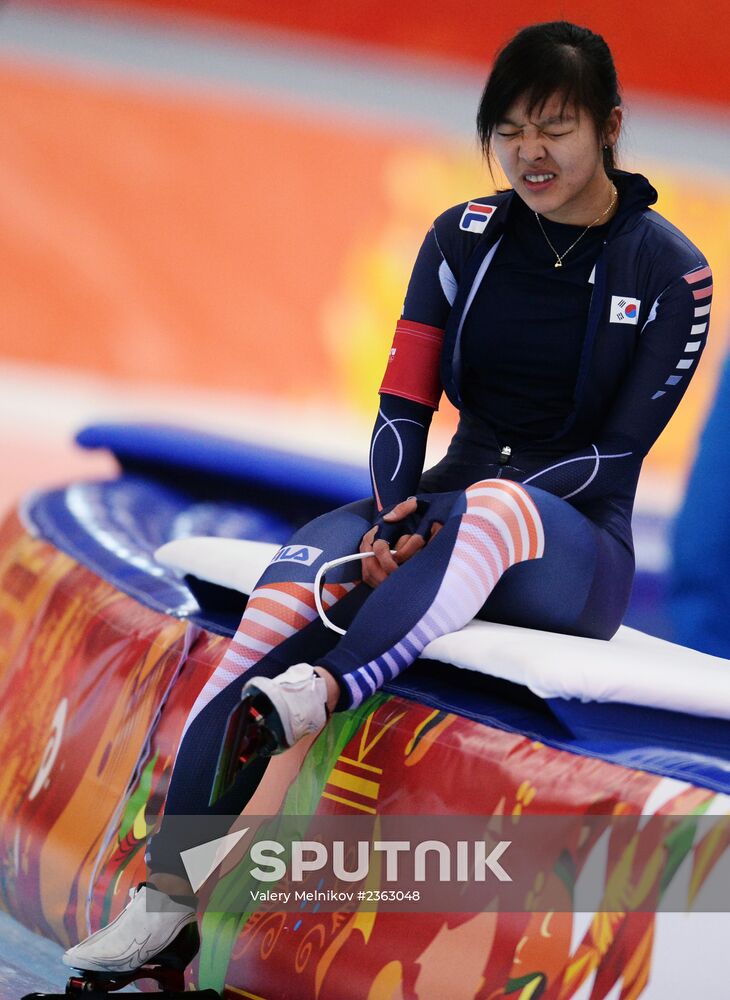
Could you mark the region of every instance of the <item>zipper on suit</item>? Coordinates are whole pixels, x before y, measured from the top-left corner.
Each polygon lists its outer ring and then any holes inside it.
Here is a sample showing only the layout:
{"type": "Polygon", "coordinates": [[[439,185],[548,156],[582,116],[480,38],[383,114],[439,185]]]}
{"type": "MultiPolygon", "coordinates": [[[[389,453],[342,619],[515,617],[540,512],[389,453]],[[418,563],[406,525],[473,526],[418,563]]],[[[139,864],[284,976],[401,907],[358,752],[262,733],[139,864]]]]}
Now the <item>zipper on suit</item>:
{"type": "Polygon", "coordinates": [[[509,445],[504,445],[500,448],[499,459],[499,467],[496,478],[502,478],[503,467],[507,465],[513,451],[509,445]]]}

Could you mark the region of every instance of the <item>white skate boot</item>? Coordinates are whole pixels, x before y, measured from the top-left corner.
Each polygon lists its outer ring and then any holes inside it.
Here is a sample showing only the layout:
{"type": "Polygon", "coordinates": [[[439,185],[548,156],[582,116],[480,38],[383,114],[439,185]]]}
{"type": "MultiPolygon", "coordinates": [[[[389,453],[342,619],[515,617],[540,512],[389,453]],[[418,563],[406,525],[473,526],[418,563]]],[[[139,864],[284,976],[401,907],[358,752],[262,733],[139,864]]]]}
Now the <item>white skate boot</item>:
{"type": "Polygon", "coordinates": [[[83,972],[79,983],[91,983],[81,989],[119,989],[119,982],[125,984],[144,977],[156,979],[165,989],[184,990],[183,971],[199,950],[199,938],[195,908],[172,899],[149,883],[145,882],[130,891],[130,901],[122,912],[109,924],[64,953],[63,964],[83,972]]]}
{"type": "Polygon", "coordinates": [[[325,725],[327,718],[327,692],[325,680],[308,664],[302,663],[293,666],[275,678],[255,677],[244,686],[241,700],[263,693],[270,701],[274,711],[263,718],[265,723],[271,730],[276,740],[278,751],[290,748],[303,736],[318,732],[325,725]]]}
{"type": "Polygon", "coordinates": [[[256,676],[243,686],[241,703],[231,712],[222,744],[210,799],[211,806],[231,788],[239,771],[257,757],[267,757],[290,748],[303,736],[318,732],[327,722],[327,688],[324,680],[309,664],[301,663],[291,667],[275,678],[256,676]]]}

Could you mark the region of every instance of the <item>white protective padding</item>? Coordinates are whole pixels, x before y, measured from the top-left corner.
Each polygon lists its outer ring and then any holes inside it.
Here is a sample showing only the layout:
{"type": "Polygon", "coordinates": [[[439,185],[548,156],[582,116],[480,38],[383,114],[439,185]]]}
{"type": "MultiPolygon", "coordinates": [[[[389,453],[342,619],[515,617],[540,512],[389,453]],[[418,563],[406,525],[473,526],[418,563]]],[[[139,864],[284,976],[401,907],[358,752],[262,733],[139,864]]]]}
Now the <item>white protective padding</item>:
{"type": "Polygon", "coordinates": [[[698,652],[622,625],[610,642],[486,622],[472,622],[459,632],[440,637],[426,647],[422,656],[523,684],[542,698],[574,698],[586,702],[617,702],[659,708],[701,716],[730,719],[730,660],[698,652]]]}
{"type": "Polygon", "coordinates": [[[280,546],[273,543],[215,537],[190,537],[169,542],[157,549],[155,556],[157,561],[181,576],[188,575],[249,595],[280,546]]]}
{"type": "MultiPolygon", "coordinates": [[[[431,642],[422,652],[424,657],[522,684],[542,698],[574,698],[586,702],[618,702],[671,710],[702,716],[730,719],[730,660],[694,651],[623,626],[609,642],[474,620],[459,632],[447,634],[431,642]]],[[[187,574],[248,594],[280,546],[262,542],[216,538],[188,538],[167,543],[156,552],[158,561],[181,575],[187,574]]]]}

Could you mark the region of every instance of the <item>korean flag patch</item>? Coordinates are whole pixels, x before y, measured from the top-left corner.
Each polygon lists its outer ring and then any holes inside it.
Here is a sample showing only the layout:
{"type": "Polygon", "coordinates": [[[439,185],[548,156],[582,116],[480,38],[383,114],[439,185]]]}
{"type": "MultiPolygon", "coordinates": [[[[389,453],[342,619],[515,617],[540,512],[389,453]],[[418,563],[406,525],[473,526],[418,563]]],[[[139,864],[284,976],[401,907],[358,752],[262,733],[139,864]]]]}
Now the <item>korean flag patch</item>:
{"type": "Polygon", "coordinates": [[[634,325],[638,324],[638,319],[641,302],[639,299],[613,295],[611,300],[610,323],[624,323],[634,325]]]}
{"type": "Polygon", "coordinates": [[[460,229],[468,232],[479,233],[483,233],[492,215],[495,211],[495,206],[482,204],[474,202],[469,202],[462,214],[459,225],[460,229]]]}

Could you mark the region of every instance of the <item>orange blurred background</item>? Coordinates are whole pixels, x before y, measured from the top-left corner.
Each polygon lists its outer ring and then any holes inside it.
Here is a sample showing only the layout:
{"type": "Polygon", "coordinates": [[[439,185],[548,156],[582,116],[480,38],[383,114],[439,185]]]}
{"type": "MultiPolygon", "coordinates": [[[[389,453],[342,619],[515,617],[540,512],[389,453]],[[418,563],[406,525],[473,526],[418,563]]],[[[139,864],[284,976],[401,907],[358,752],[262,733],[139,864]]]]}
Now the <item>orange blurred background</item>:
{"type": "Polygon", "coordinates": [[[530,0],[513,0],[508,4],[445,0],[426,6],[422,0],[399,0],[398,6],[378,0],[310,0],[306,3],[296,0],[238,0],[55,0],[54,6],[122,13],[138,10],[172,16],[201,15],[230,24],[274,26],[333,40],[346,39],[367,45],[391,49],[394,59],[408,53],[430,58],[439,57],[476,66],[480,74],[501,45],[520,28],[533,22],[565,19],[588,27],[607,38],[625,88],[730,105],[730,63],[727,54],[728,9],[724,0],[708,0],[690,9],[684,0],[669,0],[632,3],[621,0],[609,4],[600,0],[569,0],[541,5],[539,12],[530,0]]]}
{"type": "MultiPolygon", "coordinates": [[[[425,14],[415,0],[399,4],[397,15],[382,3],[281,3],[150,0],[98,3],[9,4],[20,41],[0,49],[0,180],[0,299],[4,305],[0,339],[0,460],[5,471],[0,503],[28,487],[79,474],[79,461],[64,443],[74,421],[103,417],[161,416],[327,453],[351,454],[363,462],[376,391],[413,260],[432,218],[450,204],[491,191],[471,133],[456,134],[414,116],[348,108],[347,77],[339,84],[343,64],[353,61],[377,77],[384,64],[451,83],[455,77],[478,92],[488,59],[518,26],[535,18],[523,2],[498,11],[446,2],[425,14]],[[163,55],[168,31],[171,44],[249,46],[240,53],[295,52],[329,71],[334,102],[307,93],[300,64],[283,65],[280,80],[262,85],[255,75],[234,86],[186,72],[184,60],[166,75],[134,67],[132,36],[142,50],[154,40],[163,55]],[[106,55],[98,39],[126,38],[123,61],[106,55]],[[326,47],[308,48],[313,37],[338,38],[328,70],[326,47]],[[98,31],[84,46],[80,25],[98,31]]],[[[649,97],[678,114],[674,150],[697,141],[697,130],[683,135],[682,121],[728,140],[730,73],[723,38],[711,4],[692,15],[674,1],[610,8],[584,2],[560,6],[563,14],[603,32],[614,49],[628,96],[649,97]],[[704,105],[676,102],[679,93],[704,105]]],[[[644,496],[666,507],[667,487],[674,503],[714,386],[730,323],[730,159],[704,165],[648,150],[628,164],[648,174],[661,193],[658,208],[704,250],[714,268],[716,292],[710,348],[677,416],[649,459],[644,496]]],[[[433,438],[437,454],[454,420],[444,411],[433,438]]]]}

